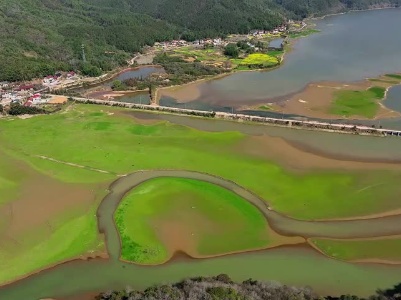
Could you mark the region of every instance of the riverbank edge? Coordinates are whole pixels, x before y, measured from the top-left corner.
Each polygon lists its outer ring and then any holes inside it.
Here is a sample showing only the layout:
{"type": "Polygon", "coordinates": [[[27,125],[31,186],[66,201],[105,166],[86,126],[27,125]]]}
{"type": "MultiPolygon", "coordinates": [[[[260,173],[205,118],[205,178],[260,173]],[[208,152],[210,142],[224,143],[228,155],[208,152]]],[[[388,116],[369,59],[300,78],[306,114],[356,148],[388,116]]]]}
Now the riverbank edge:
{"type": "MultiPolygon", "coordinates": [[[[158,105],[160,100],[162,91],[167,90],[178,88],[182,88],[189,85],[194,84],[198,84],[202,82],[215,80],[219,79],[239,73],[244,72],[269,72],[277,69],[281,67],[285,62],[285,57],[287,53],[293,50],[292,44],[287,41],[295,42],[299,39],[306,37],[304,36],[300,36],[295,38],[286,37],[284,40],[284,44],[283,53],[278,61],[276,65],[270,67],[244,70],[233,69],[227,72],[222,73],[215,75],[211,75],[207,76],[182,84],[174,85],[163,87],[157,87],[155,92],[154,99],[152,99],[151,104],[154,103],[158,105]]],[[[132,67],[128,67],[123,69],[119,68],[104,75],[103,76],[102,80],[90,83],[87,88],[89,89],[82,93],[83,96],[87,95],[91,86],[95,86],[109,81],[123,73],[128,71],[137,70],[144,68],[152,67],[163,68],[160,64],[148,64],[132,67]]],[[[150,89],[144,89],[140,90],[127,90],[117,91],[120,93],[131,93],[135,96],[135,93],[142,93],[147,91],[150,89]]],[[[66,89],[73,89],[83,87],[83,84],[82,84],[66,87],[66,89]]],[[[315,27],[313,23],[309,25],[315,27]]],[[[114,91],[110,91],[111,93],[114,91]]]]}
{"type": "MultiPolygon", "coordinates": [[[[325,252],[323,250],[313,243],[312,238],[306,238],[306,244],[321,254],[331,259],[347,263],[358,264],[370,264],[393,265],[401,265],[401,261],[386,260],[374,258],[364,259],[348,260],[331,256],[325,252]]],[[[401,239],[401,235],[394,235],[392,236],[388,236],[373,238],[361,238],[345,239],[323,238],[317,238],[323,240],[348,241],[377,241],[381,240],[399,238],[401,239]]]]}
{"type": "Polygon", "coordinates": [[[34,276],[41,273],[58,267],[59,266],[73,262],[85,262],[93,260],[104,260],[111,259],[106,249],[102,251],[98,251],[92,254],[85,254],[76,256],[59,261],[55,263],[50,264],[44,267],[39,268],[35,270],[25,274],[26,275],[19,276],[14,279],[0,283],[0,289],[6,287],[11,286],[17,282],[34,276]]]}
{"type": "MultiPolygon", "coordinates": [[[[266,231],[270,230],[281,238],[294,240],[294,242],[283,244],[277,241],[269,244],[265,246],[235,251],[229,251],[222,253],[209,255],[191,254],[182,249],[178,249],[172,253],[168,253],[169,255],[164,261],[156,263],[141,263],[128,260],[122,258],[121,250],[123,245],[120,232],[116,223],[115,214],[119,206],[124,199],[125,193],[119,200],[116,208],[112,215],[114,226],[118,235],[118,238],[120,246],[120,251],[118,260],[125,263],[129,263],[142,266],[154,266],[166,264],[172,260],[177,252],[185,253],[190,259],[207,259],[221,257],[238,254],[262,251],[280,247],[307,244],[307,238],[302,236],[289,236],[283,235],[275,230],[269,223],[268,219],[260,209],[260,208],[250,201],[237,194],[244,201],[248,202],[257,209],[262,214],[267,226],[266,231]]],[[[267,206],[267,209],[271,209],[267,202],[256,194],[248,189],[240,185],[235,182],[216,175],[212,175],[204,172],[195,172],[197,173],[218,178],[219,179],[229,182],[237,186],[258,198],[260,200],[267,206]]],[[[136,185],[131,186],[130,191],[147,182],[156,178],[163,178],[163,176],[148,179],[136,185]]],[[[218,184],[209,182],[209,183],[236,194],[235,191],[230,190],[225,187],[218,184]]],[[[109,185],[109,193],[113,192],[112,186],[120,179],[118,178],[109,185]]],[[[122,176],[123,177],[136,173],[153,171],[151,170],[138,170],[138,171],[122,176]]],[[[103,199],[99,206],[100,207],[108,195],[106,195],[103,199]]],[[[163,171],[178,171],[176,170],[166,169],[163,171]]],[[[105,236],[104,232],[101,233],[105,236]]],[[[161,172],[161,169],[157,170],[161,172]]],[[[180,171],[186,171],[185,169],[180,171]]],[[[289,218],[291,217],[284,215],[289,218]]]]}
{"type": "MultiPolygon", "coordinates": [[[[11,286],[19,281],[35,275],[55,268],[62,265],[75,262],[83,262],[93,260],[105,260],[111,258],[107,248],[107,238],[104,232],[101,228],[98,221],[98,233],[104,237],[106,249],[95,254],[89,255],[84,255],[64,260],[36,270],[18,278],[0,284],[0,288],[11,286]]],[[[259,249],[253,249],[231,252],[233,253],[227,253],[202,257],[194,257],[184,252],[185,254],[194,259],[210,259],[232,255],[264,251],[280,248],[299,247],[309,247],[308,238],[303,236],[291,236],[293,237],[297,237],[305,240],[302,242],[290,244],[283,244],[271,247],[263,247],[259,249]]],[[[219,176],[208,174],[209,173],[195,172],[197,173],[218,178],[231,183],[250,193],[263,202],[268,210],[270,207],[267,202],[256,194],[246,188],[239,185],[235,182],[219,176]]],[[[106,199],[113,191],[113,185],[123,177],[140,172],[151,171],[153,170],[138,170],[132,173],[122,175],[109,184],[108,191],[110,192],[103,198],[98,207],[99,208],[106,199]]],[[[166,264],[174,261],[174,255],[164,263],[152,264],[141,264],[121,259],[121,253],[119,253],[119,261],[140,266],[156,266],[166,264]]],[[[121,240],[114,218],[114,210],[112,217],[114,226],[119,238],[120,248],[121,250],[121,240]]],[[[322,255],[330,259],[337,260],[316,249],[314,250],[321,252],[322,255]]],[[[283,234],[271,227],[271,230],[279,235],[283,234]]],[[[264,213],[252,201],[248,201],[253,205],[260,210],[263,215],[264,213]]],[[[375,262],[360,262],[367,264],[379,264],[375,262]]],[[[135,185],[128,190],[131,190],[139,185],[135,185]]],[[[123,199],[124,194],[119,200],[119,204],[123,199]]],[[[287,218],[294,219],[286,215],[282,215],[287,218]]],[[[170,169],[166,169],[163,171],[173,171],[170,169]]],[[[269,223],[266,216],[264,216],[266,219],[269,225],[269,223]]],[[[323,222],[327,220],[319,220],[323,222]]],[[[283,236],[284,237],[292,237],[290,236],[283,236]]],[[[309,220],[312,222],[315,220],[309,220]]],[[[141,183],[148,181],[146,180],[141,183]]],[[[97,216],[99,217],[98,211],[97,216]]]]}
{"type": "MultiPolygon", "coordinates": [[[[366,77],[360,80],[352,81],[317,81],[309,82],[306,86],[299,90],[288,94],[272,98],[270,102],[263,102],[253,105],[242,105],[238,110],[239,112],[248,110],[261,111],[265,111],[280,114],[284,114],[284,112],[274,107],[270,109],[260,109],[260,107],[265,105],[269,106],[281,103],[291,102],[295,101],[293,97],[300,95],[309,88],[318,87],[320,86],[324,88],[330,86],[326,86],[323,84],[336,84],[344,86],[348,86],[351,84],[363,86],[365,84],[371,83],[371,85],[366,87],[363,91],[368,91],[370,88],[375,87],[374,80],[380,80],[385,78],[390,73],[383,73],[375,77],[366,77]]],[[[401,117],[401,111],[397,111],[389,108],[384,103],[387,99],[387,95],[390,89],[401,84],[401,80],[398,82],[387,82],[388,86],[383,86],[385,90],[383,98],[377,100],[378,110],[373,118],[364,117],[359,115],[354,115],[346,117],[330,113],[321,112],[321,115],[313,115],[303,114],[299,112],[290,110],[285,113],[297,115],[301,118],[318,118],[327,121],[343,119],[354,121],[371,121],[387,119],[395,119],[401,117]],[[380,109],[384,110],[386,114],[393,114],[392,116],[385,118],[380,116],[380,109]]],[[[399,71],[392,74],[400,75],[399,71]]],[[[333,103],[334,99],[330,102],[333,103]]],[[[286,106],[282,109],[285,110],[286,106]]],[[[384,80],[382,83],[386,83],[384,80]]]]}
{"type": "MultiPolygon", "coordinates": [[[[241,189],[255,197],[255,199],[251,200],[246,198],[227,187],[218,183],[211,181],[205,181],[237,194],[245,201],[257,208],[264,217],[267,223],[268,228],[274,233],[285,239],[299,239],[299,242],[284,244],[280,244],[244,250],[228,252],[212,255],[196,255],[190,254],[179,248],[175,253],[182,252],[192,259],[207,259],[221,257],[238,254],[255,252],[289,246],[287,247],[302,246],[313,246],[309,239],[315,238],[312,236],[288,234],[287,232],[282,232],[272,225],[264,209],[275,211],[269,205],[267,200],[262,198],[252,191],[240,185],[234,181],[215,175],[203,172],[199,172],[183,170],[165,169],[159,169],[155,171],[177,172],[181,171],[188,172],[192,174],[198,174],[224,181],[241,189]]],[[[165,264],[171,261],[174,258],[174,252],[164,261],[156,263],[140,263],[126,260],[121,257],[122,242],[120,232],[115,221],[115,213],[128,191],[132,191],[139,186],[144,183],[155,178],[161,178],[167,175],[159,175],[157,176],[151,177],[130,185],[129,188],[124,189],[124,191],[117,201],[116,209],[112,212],[112,220],[114,229],[118,237],[120,249],[118,260],[122,262],[142,266],[156,266],[165,264]]],[[[321,238],[341,240],[362,240],[390,238],[394,237],[395,235],[388,236],[384,236],[363,238],[359,237],[349,239],[345,238],[337,238],[319,237],[321,238]]],[[[113,187],[123,178],[118,178],[109,185],[109,193],[104,197],[99,205],[98,210],[113,192],[113,187]]],[[[288,219],[309,222],[326,222],[329,221],[325,219],[315,220],[303,220],[294,218],[276,211],[276,213],[288,219]]],[[[148,173],[156,170],[139,170],[125,175],[123,177],[145,172],[148,173]]],[[[330,256],[316,248],[322,255],[335,260],[337,259],[330,256]]],[[[100,223],[98,224],[99,232],[105,233],[101,231],[100,223]]],[[[359,218],[355,216],[354,220],[358,220],[359,218]]],[[[180,176],[173,175],[172,178],[180,176]]],[[[203,181],[204,179],[195,179],[203,181]]]]}
{"type": "Polygon", "coordinates": [[[379,4],[378,5],[374,5],[373,7],[365,9],[354,9],[346,10],[342,12],[335,13],[323,15],[318,17],[309,17],[304,19],[305,21],[308,20],[314,21],[315,20],[322,20],[328,17],[334,16],[348,14],[346,13],[362,12],[379,10],[392,9],[396,9],[401,8],[393,5],[388,6],[379,4]],[[379,7],[374,7],[377,6],[379,7]]]}

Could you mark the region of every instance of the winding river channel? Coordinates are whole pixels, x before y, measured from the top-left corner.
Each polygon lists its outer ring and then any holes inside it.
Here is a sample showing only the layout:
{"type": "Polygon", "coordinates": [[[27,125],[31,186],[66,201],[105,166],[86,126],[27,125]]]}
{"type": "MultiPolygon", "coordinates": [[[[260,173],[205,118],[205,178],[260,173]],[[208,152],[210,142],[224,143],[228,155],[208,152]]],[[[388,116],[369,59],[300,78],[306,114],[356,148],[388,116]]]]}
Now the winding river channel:
{"type": "Polygon", "coordinates": [[[401,216],[392,216],[374,219],[343,221],[333,221],[311,222],[291,219],[270,209],[265,201],[233,182],[207,174],[189,171],[167,170],[139,171],[119,178],[109,187],[109,193],[100,204],[97,215],[100,232],[105,234],[109,259],[98,259],[87,261],[72,261],[41,272],[0,289],[0,299],[14,300],[74,295],[84,292],[131,286],[137,288],[143,288],[155,283],[175,281],[189,276],[210,275],[224,272],[239,280],[252,277],[265,280],[274,279],[289,284],[305,285],[307,283],[323,294],[356,293],[364,296],[373,292],[375,288],[390,286],[397,282],[401,276],[401,266],[387,266],[375,264],[352,264],[333,260],[325,257],[305,245],[284,247],[263,251],[232,255],[209,259],[188,259],[175,261],[159,266],[142,266],[120,262],[120,239],[113,218],[114,212],[126,193],[147,180],[163,177],[176,177],[193,179],[208,182],[229,190],[244,198],[260,210],[274,230],[284,235],[291,236],[315,237],[319,236],[340,238],[355,237],[371,237],[387,235],[401,234],[401,216]],[[329,280],[324,279],[329,272],[331,278],[342,278],[335,285],[329,280]],[[307,271],[313,266],[313,272],[307,271]]]}

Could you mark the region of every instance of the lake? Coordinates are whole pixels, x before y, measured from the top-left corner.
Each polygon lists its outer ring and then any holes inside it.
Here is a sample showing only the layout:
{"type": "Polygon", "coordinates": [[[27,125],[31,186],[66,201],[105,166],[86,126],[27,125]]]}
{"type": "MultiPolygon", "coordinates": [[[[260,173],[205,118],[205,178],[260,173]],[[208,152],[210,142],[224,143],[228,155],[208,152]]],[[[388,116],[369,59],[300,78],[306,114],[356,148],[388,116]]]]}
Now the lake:
{"type": "Polygon", "coordinates": [[[107,81],[104,85],[108,86],[112,86],[113,81],[118,80],[123,81],[128,79],[137,78],[145,78],[154,73],[163,73],[165,72],[163,68],[155,66],[150,66],[152,67],[141,67],[128,70],[123,72],[119,74],[115,77],[107,81]]]}
{"type": "Polygon", "coordinates": [[[195,102],[226,106],[236,106],[255,103],[296,92],[302,89],[310,82],[323,81],[354,81],[361,80],[367,77],[374,77],[384,73],[401,72],[401,38],[399,38],[399,28],[401,28],[401,9],[387,9],[362,12],[354,12],[342,15],[330,16],[316,22],[320,32],[298,40],[293,44],[293,50],[286,55],[284,64],[278,69],[272,71],[256,72],[241,72],[216,80],[205,82],[199,85],[201,95],[195,102]]]}

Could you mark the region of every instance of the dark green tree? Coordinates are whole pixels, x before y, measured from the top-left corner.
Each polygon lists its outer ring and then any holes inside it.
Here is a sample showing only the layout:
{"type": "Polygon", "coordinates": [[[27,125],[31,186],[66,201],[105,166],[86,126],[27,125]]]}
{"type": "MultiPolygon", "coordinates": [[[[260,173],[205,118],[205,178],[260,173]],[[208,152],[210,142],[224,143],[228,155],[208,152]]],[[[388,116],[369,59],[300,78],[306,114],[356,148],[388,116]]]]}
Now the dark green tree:
{"type": "Polygon", "coordinates": [[[224,53],[225,55],[233,58],[237,58],[239,55],[239,49],[237,45],[232,43],[229,43],[224,49],[224,53]]]}

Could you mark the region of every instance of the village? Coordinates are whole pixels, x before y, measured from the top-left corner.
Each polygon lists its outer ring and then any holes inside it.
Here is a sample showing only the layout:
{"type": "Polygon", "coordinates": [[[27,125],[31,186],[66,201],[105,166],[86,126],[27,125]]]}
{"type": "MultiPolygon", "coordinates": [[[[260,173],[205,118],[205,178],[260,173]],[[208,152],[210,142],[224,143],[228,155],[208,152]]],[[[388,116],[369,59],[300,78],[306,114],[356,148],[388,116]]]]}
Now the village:
{"type": "MultiPolygon", "coordinates": [[[[175,54],[186,54],[188,57],[188,50],[197,50],[213,48],[217,51],[223,49],[230,43],[245,42],[247,47],[254,52],[273,50],[282,51],[284,46],[284,38],[288,33],[300,31],[308,25],[304,21],[296,22],[289,20],[286,24],[274,29],[270,31],[264,30],[253,30],[246,34],[233,34],[223,38],[208,38],[197,40],[190,42],[183,40],[177,40],[157,42],[152,46],[143,47],[145,55],[137,53],[134,58],[128,61],[128,65],[152,64],[151,59],[141,63],[135,58],[146,56],[147,53],[151,58],[156,53],[171,51],[176,51],[175,54]]],[[[40,106],[46,104],[61,104],[67,102],[67,97],[61,96],[57,97],[53,96],[46,96],[47,92],[55,94],[58,90],[62,90],[67,88],[84,84],[98,83],[100,81],[108,79],[108,73],[96,78],[86,77],[78,74],[74,71],[64,72],[58,71],[43,78],[34,80],[27,82],[0,82],[0,105],[3,107],[8,107],[14,104],[28,107],[33,106],[40,106]]],[[[203,63],[216,65],[224,63],[212,55],[210,59],[206,59],[203,63]]]]}
{"type": "Polygon", "coordinates": [[[161,42],[156,42],[153,47],[148,47],[149,49],[158,50],[170,50],[181,47],[193,46],[194,47],[205,47],[209,46],[213,47],[224,47],[228,44],[232,42],[236,42],[240,40],[246,40],[270,38],[275,38],[280,37],[290,31],[302,30],[307,24],[303,21],[297,22],[289,20],[287,24],[278,27],[270,31],[266,30],[257,30],[259,29],[252,30],[247,34],[235,34],[229,35],[225,38],[209,38],[201,39],[190,42],[183,40],[177,40],[161,42]]]}
{"type": "Polygon", "coordinates": [[[67,72],[60,72],[55,73],[54,75],[49,75],[41,79],[36,79],[29,82],[20,83],[18,82],[0,82],[0,105],[3,107],[7,107],[13,104],[20,105],[28,107],[46,104],[62,104],[66,102],[67,98],[63,96],[55,96],[51,97],[46,95],[46,93],[57,90],[66,85],[71,84],[81,79],[82,77],[73,71],[67,72]]]}

